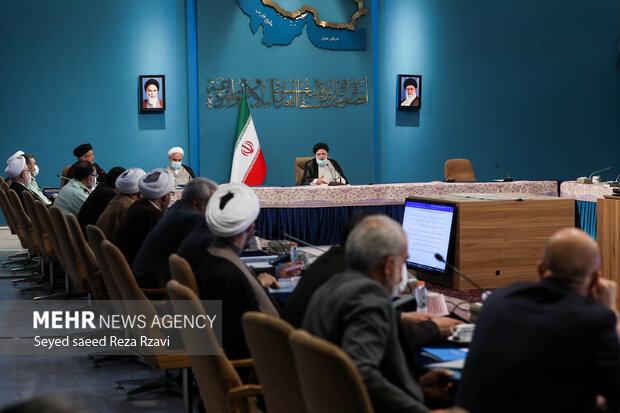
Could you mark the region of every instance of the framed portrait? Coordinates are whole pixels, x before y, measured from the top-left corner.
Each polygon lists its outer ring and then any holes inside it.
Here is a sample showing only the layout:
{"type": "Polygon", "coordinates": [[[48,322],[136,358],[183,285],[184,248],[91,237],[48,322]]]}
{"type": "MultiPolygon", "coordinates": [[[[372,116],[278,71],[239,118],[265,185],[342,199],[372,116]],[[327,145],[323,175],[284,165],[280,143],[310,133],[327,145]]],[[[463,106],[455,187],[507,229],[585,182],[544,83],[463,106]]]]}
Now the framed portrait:
{"type": "Polygon", "coordinates": [[[139,75],[139,113],[159,113],[164,112],[166,107],[165,90],[165,75],[139,75]]]}
{"type": "Polygon", "coordinates": [[[397,77],[397,110],[415,111],[420,109],[422,105],[422,75],[417,75],[399,74],[397,77]]]}

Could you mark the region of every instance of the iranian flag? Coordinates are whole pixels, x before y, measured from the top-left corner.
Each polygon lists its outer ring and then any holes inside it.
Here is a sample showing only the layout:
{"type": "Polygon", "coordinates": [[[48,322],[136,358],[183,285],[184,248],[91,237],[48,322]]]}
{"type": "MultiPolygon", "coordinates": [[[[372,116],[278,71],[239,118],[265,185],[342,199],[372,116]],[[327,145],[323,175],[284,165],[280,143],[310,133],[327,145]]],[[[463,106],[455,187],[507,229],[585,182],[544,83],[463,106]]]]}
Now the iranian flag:
{"type": "Polygon", "coordinates": [[[258,138],[246,99],[245,92],[241,101],[237,128],[236,141],[234,150],[230,182],[241,182],[250,185],[262,185],[266,174],[266,166],[258,138]]]}

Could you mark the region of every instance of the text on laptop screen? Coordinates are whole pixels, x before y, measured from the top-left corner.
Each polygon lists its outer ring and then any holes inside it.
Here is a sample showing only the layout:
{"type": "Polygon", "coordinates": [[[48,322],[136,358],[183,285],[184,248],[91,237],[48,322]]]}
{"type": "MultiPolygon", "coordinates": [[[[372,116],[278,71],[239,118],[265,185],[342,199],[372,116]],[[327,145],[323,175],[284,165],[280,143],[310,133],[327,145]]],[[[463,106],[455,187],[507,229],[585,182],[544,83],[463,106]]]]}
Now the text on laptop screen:
{"type": "Polygon", "coordinates": [[[450,250],[451,234],[454,220],[455,206],[446,204],[427,202],[429,201],[406,199],[402,228],[406,234],[408,245],[408,252],[407,265],[414,268],[434,272],[445,273],[446,265],[435,258],[435,254],[440,253],[446,261],[450,250]]]}

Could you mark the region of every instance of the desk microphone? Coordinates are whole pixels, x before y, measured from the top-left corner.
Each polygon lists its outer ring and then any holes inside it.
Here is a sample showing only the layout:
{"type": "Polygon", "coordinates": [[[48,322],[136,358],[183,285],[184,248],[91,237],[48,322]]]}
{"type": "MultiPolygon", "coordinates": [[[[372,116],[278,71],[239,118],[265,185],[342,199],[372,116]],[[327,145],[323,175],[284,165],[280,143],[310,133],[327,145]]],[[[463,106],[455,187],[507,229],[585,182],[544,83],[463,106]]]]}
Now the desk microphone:
{"type": "Polygon", "coordinates": [[[71,179],[72,178],[68,178],[64,176],[57,174],[57,178],[58,177],[65,180],[70,181],[71,179]]]}
{"type": "Polygon", "coordinates": [[[325,253],[326,251],[312,244],[306,242],[302,240],[291,235],[284,231],[280,231],[280,237],[287,238],[288,238],[302,245],[321,251],[321,253],[325,253]]]}
{"type": "Polygon", "coordinates": [[[504,172],[506,176],[503,180],[503,182],[513,182],[514,180],[511,176],[510,178],[510,173],[503,168],[502,167],[501,169],[499,164],[496,164],[496,169],[500,169],[500,171],[504,172]]]}
{"type": "Polygon", "coordinates": [[[612,169],[612,166],[599,170],[595,171],[590,174],[588,178],[590,178],[591,179],[594,175],[595,174],[597,173],[606,171],[612,169]]]}
{"type": "Polygon", "coordinates": [[[437,253],[436,252],[435,257],[438,261],[439,261],[446,264],[448,267],[455,271],[462,276],[473,285],[478,289],[483,290],[485,290],[479,284],[474,281],[469,277],[462,272],[456,267],[450,263],[445,260],[441,254],[437,253]]]}

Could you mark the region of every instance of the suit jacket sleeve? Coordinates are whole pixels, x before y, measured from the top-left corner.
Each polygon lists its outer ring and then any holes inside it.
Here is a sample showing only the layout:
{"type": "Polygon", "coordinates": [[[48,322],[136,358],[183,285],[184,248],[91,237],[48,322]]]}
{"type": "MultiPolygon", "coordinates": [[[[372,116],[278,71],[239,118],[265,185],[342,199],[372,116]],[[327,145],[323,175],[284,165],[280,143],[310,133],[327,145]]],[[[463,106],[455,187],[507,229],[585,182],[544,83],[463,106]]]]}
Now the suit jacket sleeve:
{"type": "Polygon", "coordinates": [[[345,321],[344,325],[342,348],[351,358],[353,362],[357,367],[371,396],[372,403],[376,410],[394,413],[409,413],[428,412],[428,408],[385,378],[381,370],[381,362],[385,353],[391,326],[395,322],[393,314],[389,312],[391,303],[386,303],[380,298],[367,296],[358,298],[365,301],[364,305],[356,307],[361,309],[350,314],[350,322],[345,321]]]}
{"type": "Polygon", "coordinates": [[[314,179],[318,179],[318,164],[316,163],[316,159],[312,159],[306,163],[303,176],[301,182],[302,185],[310,185],[314,179]]]}

